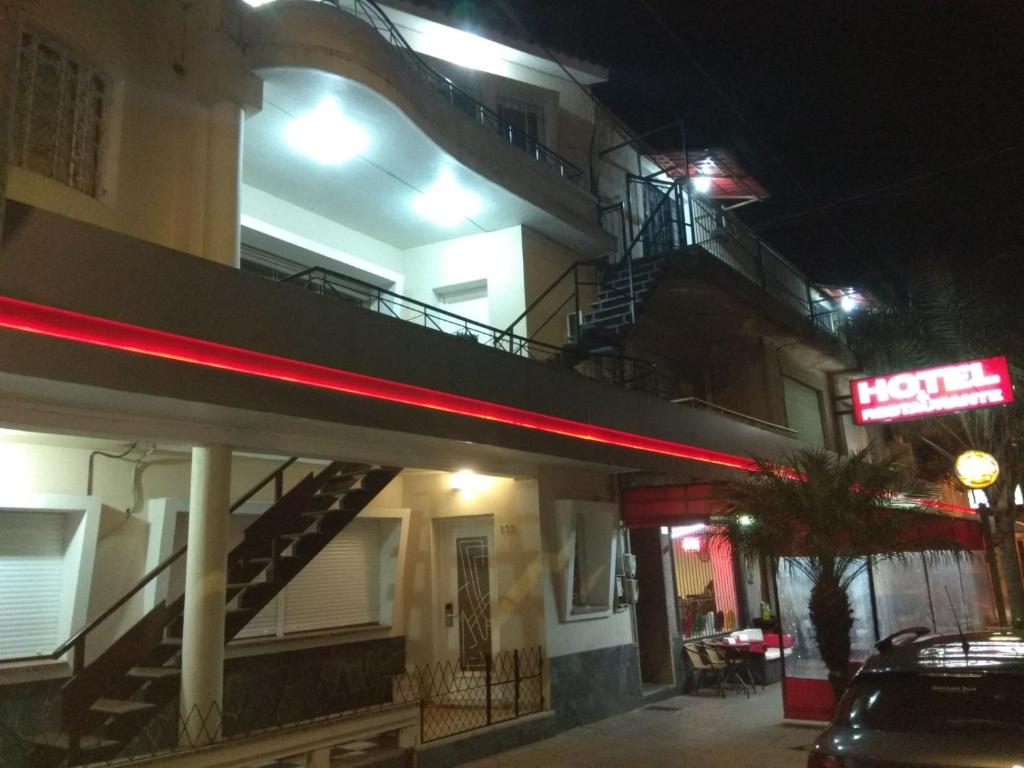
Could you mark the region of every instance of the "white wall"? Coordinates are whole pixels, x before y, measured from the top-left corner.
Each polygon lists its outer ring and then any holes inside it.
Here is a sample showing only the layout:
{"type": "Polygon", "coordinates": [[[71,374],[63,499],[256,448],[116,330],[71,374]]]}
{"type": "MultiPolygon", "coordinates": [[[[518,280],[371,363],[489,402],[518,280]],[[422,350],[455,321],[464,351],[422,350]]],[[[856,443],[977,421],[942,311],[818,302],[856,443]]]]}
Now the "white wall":
{"type": "MultiPolygon", "coordinates": [[[[440,305],[435,289],[449,286],[486,281],[489,304],[488,325],[503,329],[526,308],[523,260],[522,227],[514,226],[503,230],[464,237],[409,249],[404,252],[405,296],[433,305],[440,305]]],[[[522,333],[525,329],[524,321],[515,331],[522,333]]]]}
{"type": "Polygon", "coordinates": [[[613,498],[610,476],[562,468],[542,468],[539,477],[539,501],[545,569],[542,581],[545,623],[547,628],[547,654],[551,657],[571,654],[633,643],[633,635],[630,610],[609,614],[601,614],[596,618],[564,621],[561,609],[564,589],[564,569],[571,561],[571,553],[564,548],[571,545],[572,537],[558,536],[556,502],[573,499],[591,502],[612,502],[613,498]]]}

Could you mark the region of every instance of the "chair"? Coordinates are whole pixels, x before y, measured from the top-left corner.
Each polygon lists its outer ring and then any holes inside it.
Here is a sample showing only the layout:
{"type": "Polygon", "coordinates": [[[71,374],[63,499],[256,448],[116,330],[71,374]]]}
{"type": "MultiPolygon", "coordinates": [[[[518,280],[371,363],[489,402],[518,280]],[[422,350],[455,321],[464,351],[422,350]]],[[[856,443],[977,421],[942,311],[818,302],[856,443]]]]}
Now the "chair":
{"type": "Polygon", "coordinates": [[[706,655],[699,644],[693,643],[683,644],[684,651],[692,667],[697,673],[697,683],[693,693],[698,693],[704,684],[706,676],[713,675],[716,679],[718,692],[720,696],[724,697],[724,692],[722,687],[723,677],[727,667],[724,662],[713,660],[706,655]]]}
{"type": "Polygon", "coordinates": [[[742,689],[749,699],[752,687],[756,692],[756,685],[753,681],[752,675],[743,655],[736,649],[729,650],[705,644],[704,648],[712,665],[719,666],[723,671],[719,684],[720,691],[723,683],[732,682],[737,689],[742,689]]]}

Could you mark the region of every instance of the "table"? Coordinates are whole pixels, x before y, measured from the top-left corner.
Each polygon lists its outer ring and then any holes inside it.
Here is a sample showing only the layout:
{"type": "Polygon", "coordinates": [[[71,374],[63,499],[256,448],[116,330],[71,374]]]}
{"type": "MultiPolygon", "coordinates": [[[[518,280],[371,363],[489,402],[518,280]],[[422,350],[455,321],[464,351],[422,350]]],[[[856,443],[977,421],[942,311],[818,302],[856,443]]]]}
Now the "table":
{"type": "Polygon", "coordinates": [[[749,697],[751,690],[756,691],[756,683],[749,665],[749,658],[751,651],[751,643],[747,642],[730,643],[723,640],[705,641],[705,645],[720,652],[726,664],[725,674],[723,684],[733,683],[737,690],[741,689],[749,697]]]}

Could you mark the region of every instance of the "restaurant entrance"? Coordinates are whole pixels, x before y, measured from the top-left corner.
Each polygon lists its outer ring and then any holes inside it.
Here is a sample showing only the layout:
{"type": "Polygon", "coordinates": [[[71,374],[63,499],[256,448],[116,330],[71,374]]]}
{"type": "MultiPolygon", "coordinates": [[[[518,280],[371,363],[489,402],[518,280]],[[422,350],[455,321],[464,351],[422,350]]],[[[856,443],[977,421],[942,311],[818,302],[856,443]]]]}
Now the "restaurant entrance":
{"type": "Polygon", "coordinates": [[[637,577],[640,599],[636,606],[636,629],[640,663],[641,679],[645,693],[651,689],[675,684],[677,660],[673,656],[673,638],[675,618],[675,604],[668,536],[661,533],[659,528],[637,528],[630,531],[631,549],[637,560],[637,577]]]}

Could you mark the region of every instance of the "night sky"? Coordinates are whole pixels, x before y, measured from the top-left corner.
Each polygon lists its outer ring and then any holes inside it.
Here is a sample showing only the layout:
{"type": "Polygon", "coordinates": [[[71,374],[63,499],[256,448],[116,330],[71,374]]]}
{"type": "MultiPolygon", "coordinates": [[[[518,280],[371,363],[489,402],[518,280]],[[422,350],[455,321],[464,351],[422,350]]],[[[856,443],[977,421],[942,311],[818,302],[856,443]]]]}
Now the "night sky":
{"type": "MultiPolygon", "coordinates": [[[[819,281],[884,289],[904,281],[909,265],[943,252],[962,259],[978,259],[997,251],[1024,251],[1024,2],[912,0],[782,0],[617,0],[436,0],[430,4],[451,12],[462,28],[491,27],[610,67],[611,81],[595,91],[639,133],[683,118],[690,148],[729,147],[770,192],[771,200],[743,208],[743,218],[819,281]]],[[[679,147],[678,128],[650,140],[665,148],[679,147]]]]}

